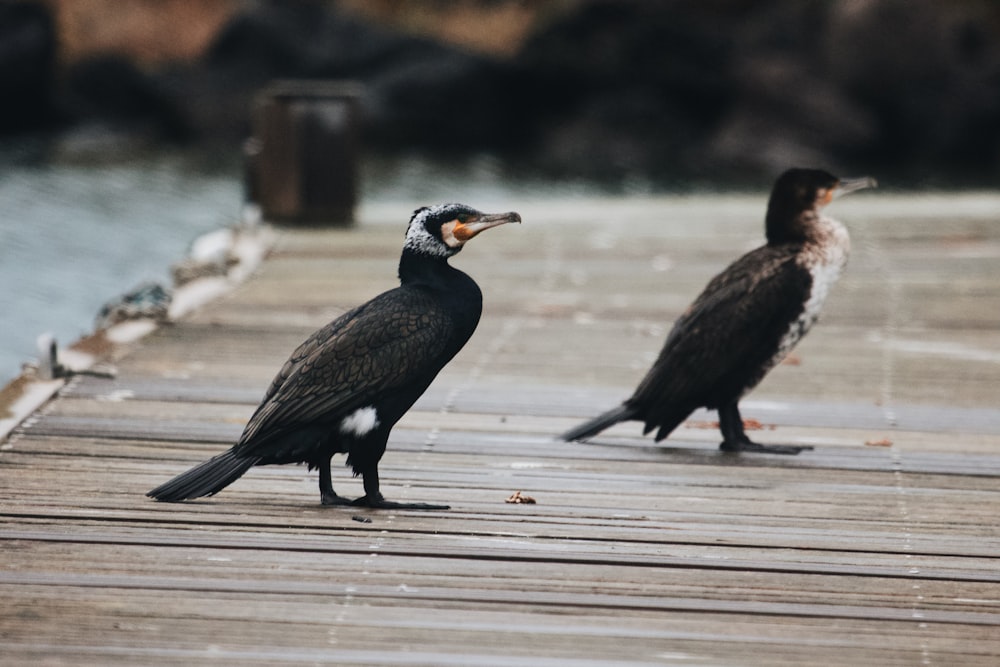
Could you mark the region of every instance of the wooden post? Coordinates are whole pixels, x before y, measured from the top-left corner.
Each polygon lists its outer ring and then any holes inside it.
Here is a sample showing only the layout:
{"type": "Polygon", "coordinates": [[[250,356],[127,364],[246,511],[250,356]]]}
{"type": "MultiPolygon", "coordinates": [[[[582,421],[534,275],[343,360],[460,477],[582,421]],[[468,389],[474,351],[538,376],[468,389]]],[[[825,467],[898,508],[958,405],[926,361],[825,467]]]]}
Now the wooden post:
{"type": "Polygon", "coordinates": [[[356,198],[359,151],[358,102],[361,88],[355,83],[313,80],[277,81],[260,92],[255,99],[252,119],[253,137],[246,147],[248,196],[260,205],[264,219],[276,223],[315,225],[344,225],[352,223],[356,198]]]}

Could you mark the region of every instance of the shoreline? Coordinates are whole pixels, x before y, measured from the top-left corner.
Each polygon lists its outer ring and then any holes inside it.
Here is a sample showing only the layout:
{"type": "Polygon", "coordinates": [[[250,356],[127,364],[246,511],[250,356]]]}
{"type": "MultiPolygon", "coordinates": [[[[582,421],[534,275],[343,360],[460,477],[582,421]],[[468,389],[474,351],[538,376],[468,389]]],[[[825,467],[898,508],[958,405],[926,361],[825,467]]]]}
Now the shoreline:
{"type": "MultiPolygon", "coordinates": [[[[229,292],[248,278],[259,266],[274,243],[276,233],[270,226],[255,221],[244,222],[200,235],[190,245],[195,249],[200,241],[227,231],[232,240],[226,251],[227,268],[223,274],[198,277],[171,288],[171,298],[166,317],[160,320],[150,317],[125,320],[104,328],[95,329],[66,346],[58,349],[56,361],[63,368],[57,377],[45,378],[40,370],[41,360],[23,362],[21,372],[0,388],[0,445],[7,441],[11,433],[56,395],[76,375],[101,372],[101,366],[110,364],[122,351],[154,331],[164,323],[174,321],[229,292]]],[[[200,261],[195,253],[190,251],[181,261],[200,261]]]]}

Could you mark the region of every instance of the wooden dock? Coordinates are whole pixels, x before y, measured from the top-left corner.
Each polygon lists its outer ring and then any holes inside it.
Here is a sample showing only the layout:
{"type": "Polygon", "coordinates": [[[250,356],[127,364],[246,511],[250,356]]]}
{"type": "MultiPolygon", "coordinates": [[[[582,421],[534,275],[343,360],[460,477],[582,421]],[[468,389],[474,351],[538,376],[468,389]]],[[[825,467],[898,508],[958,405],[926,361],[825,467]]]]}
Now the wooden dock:
{"type": "MultiPolygon", "coordinates": [[[[587,445],[553,442],[553,435],[626,397],[655,356],[671,323],[714,272],[761,240],[764,195],[474,204],[522,213],[525,223],[486,232],[453,261],[481,283],[486,304],[478,333],[394,431],[380,471],[388,499],[451,503],[448,512],[374,511],[319,506],[316,474],[297,466],[257,468],[216,497],[182,504],[156,504],[144,492],[233,443],[279,365],[302,338],[340,312],[391,286],[410,205],[366,206],[354,229],[281,231],[270,255],[254,275],[226,295],[133,343],[99,347],[119,369],[116,380],[76,377],[0,444],[0,665],[396,665],[528,667],[666,665],[997,665],[1000,661],[1000,233],[995,222],[1000,196],[907,198],[875,191],[835,203],[830,210],[851,228],[855,254],[819,325],[744,403],[743,417],[759,421],[761,442],[812,444],[816,449],[796,457],[721,454],[712,414],[700,413],[660,445],[640,436],[639,424],[617,426],[587,445]],[[535,504],[505,503],[518,490],[535,504]]],[[[342,495],[362,495],[360,482],[343,469],[333,481],[342,495]]]]}

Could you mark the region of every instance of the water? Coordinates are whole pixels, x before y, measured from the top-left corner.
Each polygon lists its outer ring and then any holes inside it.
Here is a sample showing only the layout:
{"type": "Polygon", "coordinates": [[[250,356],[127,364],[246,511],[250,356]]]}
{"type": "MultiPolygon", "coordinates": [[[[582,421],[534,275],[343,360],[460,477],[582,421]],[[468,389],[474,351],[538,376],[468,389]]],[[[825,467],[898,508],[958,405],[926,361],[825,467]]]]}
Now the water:
{"type": "Polygon", "coordinates": [[[61,344],[67,344],[92,331],[95,316],[103,303],[146,281],[156,281],[170,286],[169,266],[186,255],[187,248],[198,235],[236,222],[240,207],[242,187],[234,169],[208,169],[189,155],[171,153],[115,164],[2,164],[0,180],[0,386],[19,374],[22,363],[36,358],[35,341],[39,333],[52,332],[61,344]]]}
{"type": "MultiPolygon", "coordinates": [[[[242,202],[241,166],[237,155],[216,157],[210,164],[204,154],[177,152],[149,154],[111,162],[88,163],[22,159],[0,150],[0,387],[18,374],[23,363],[35,360],[37,335],[49,331],[64,346],[93,331],[94,319],[102,304],[149,280],[170,286],[169,266],[183,258],[193,240],[202,234],[237,222],[242,202]]],[[[459,200],[486,209],[492,207],[511,208],[512,202],[557,195],[566,197],[595,191],[593,184],[548,181],[507,171],[503,164],[488,156],[474,156],[458,161],[431,161],[419,156],[386,159],[368,158],[362,166],[360,201],[399,202],[406,213],[420,205],[459,200]]],[[[616,185],[617,192],[641,192],[647,184],[639,180],[616,185]]]]}

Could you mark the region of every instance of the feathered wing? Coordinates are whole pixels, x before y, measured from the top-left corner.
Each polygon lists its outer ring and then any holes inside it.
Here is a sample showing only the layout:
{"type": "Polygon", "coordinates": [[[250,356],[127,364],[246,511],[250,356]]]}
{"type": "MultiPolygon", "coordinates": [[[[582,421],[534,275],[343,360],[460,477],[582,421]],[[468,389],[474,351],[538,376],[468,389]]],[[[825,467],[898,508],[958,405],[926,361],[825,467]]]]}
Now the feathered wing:
{"type": "Polygon", "coordinates": [[[200,464],[150,491],[147,495],[162,501],[173,502],[215,494],[239,478],[253,465],[268,463],[309,461],[314,453],[310,451],[337,419],[418,378],[429,383],[447,360],[449,318],[431,297],[417,290],[398,287],[347,313],[316,332],[295,351],[275,378],[237,444],[229,450],[200,464]],[[310,428],[314,437],[285,437],[310,428]]]}
{"type": "Polygon", "coordinates": [[[762,379],[778,349],[778,343],[790,326],[789,315],[804,304],[811,286],[796,262],[796,246],[779,247],[765,246],[743,256],[712,280],[691,306],[675,323],[656,362],[626,404],[634,407],[644,422],[646,432],[658,427],[656,440],[664,438],[697,407],[717,408],[720,402],[736,399],[762,379]]]}
{"type": "Polygon", "coordinates": [[[425,376],[428,383],[448,360],[441,358],[447,348],[450,320],[433,298],[416,289],[396,288],[343,315],[315,333],[295,350],[271,384],[261,404],[249,421],[234,450],[241,456],[259,456],[264,460],[289,457],[279,452],[283,435],[313,424],[329,423],[373,402],[377,397],[425,376]]]}

